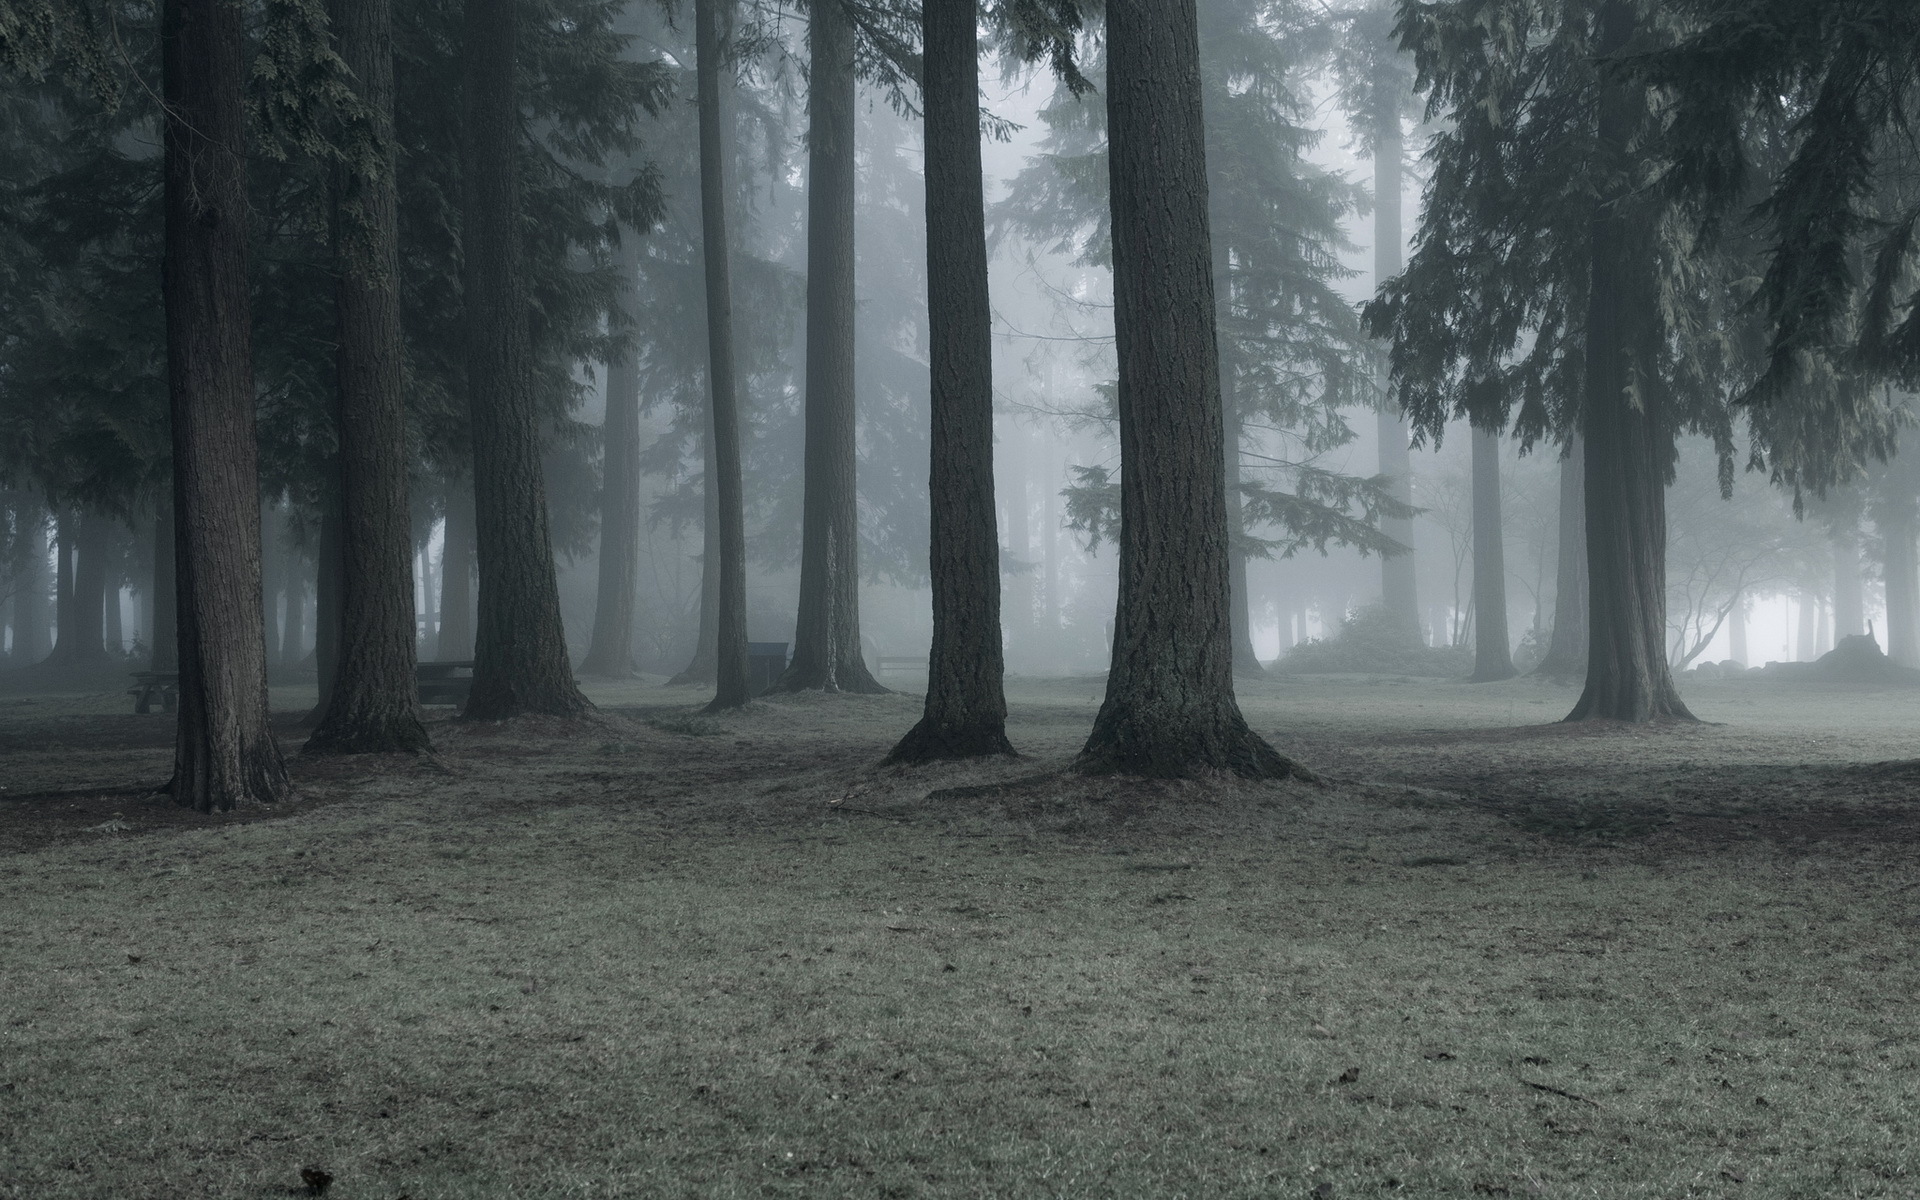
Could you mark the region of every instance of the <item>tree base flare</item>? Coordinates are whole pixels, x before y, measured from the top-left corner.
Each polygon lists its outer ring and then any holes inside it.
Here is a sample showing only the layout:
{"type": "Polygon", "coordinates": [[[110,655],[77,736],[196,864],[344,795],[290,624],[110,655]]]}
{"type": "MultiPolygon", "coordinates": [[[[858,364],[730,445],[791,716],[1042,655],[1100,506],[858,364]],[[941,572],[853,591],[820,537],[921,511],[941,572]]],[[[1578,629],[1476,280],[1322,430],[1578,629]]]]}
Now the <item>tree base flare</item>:
{"type": "Polygon", "coordinates": [[[1694,723],[1699,720],[1692,714],[1671,685],[1632,688],[1600,686],[1590,679],[1574,709],[1563,720],[1568,723],[1592,720],[1608,720],[1639,724],[1658,722],[1677,722],[1694,723]]]}
{"type": "Polygon", "coordinates": [[[887,764],[906,764],[990,757],[1019,757],[1005,734],[1004,721],[958,725],[940,724],[924,718],[896,744],[883,761],[887,764]]]}
{"type": "Polygon", "coordinates": [[[303,757],[397,753],[419,754],[432,752],[431,742],[425,727],[415,713],[374,714],[364,713],[353,717],[324,722],[308,739],[300,751],[303,757]]]}
{"type": "Polygon", "coordinates": [[[1309,769],[1279,753],[1238,719],[1225,719],[1205,728],[1125,720],[1097,720],[1094,731],[1072,767],[1076,773],[1095,775],[1123,775],[1164,779],[1189,779],[1214,771],[1224,771],[1245,779],[1313,781],[1317,778],[1309,769]]]}

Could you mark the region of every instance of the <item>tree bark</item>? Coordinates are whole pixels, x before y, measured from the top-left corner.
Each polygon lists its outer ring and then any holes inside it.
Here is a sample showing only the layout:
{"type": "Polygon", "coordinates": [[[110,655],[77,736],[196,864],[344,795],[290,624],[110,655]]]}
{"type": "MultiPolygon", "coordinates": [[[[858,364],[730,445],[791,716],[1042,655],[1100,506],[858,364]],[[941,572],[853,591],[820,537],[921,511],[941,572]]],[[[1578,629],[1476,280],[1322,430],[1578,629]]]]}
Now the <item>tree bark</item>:
{"type": "Polygon", "coordinates": [[[177,576],[175,568],[176,536],[171,495],[160,497],[154,529],[154,569],[151,607],[153,628],[149,669],[155,672],[171,672],[179,670],[178,633],[177,576]]]}
{"type": "Polygon", "coordinates": [[[1510,678],[1518,673],[1511,660],[1505,573],[1498,434],[1476,428],[1472,430],[1472,467],[1474,600],[1476,612],[1475,667],[1471,682],[1489,682],[1510,678]]]}
{"type": "Polygon", "coordinates": [[[1861,564],[1857,535],[1851,531],[1841,531],[1833,538],[1834,580],[1834,627],[1837,638],[1864,634],[1865,624],[1864,601],[1861,584],[1861,564]]]}
{"type": "Polygon", "coordinates": [[[224,0],[164,0],[163,15],[165,253],[163,280],[174,471],[180,675],[175,770],[169,788],[176,802],[203,811],[276,801],[292,793],[283,757],[270,729],[261,595],[260,532],[247,264],[248,203],[244,149],[244,10],[224,0]]]}
{"type": "Polygon", "coordinates": [[[1174,777],[1223,768],[1251,778],[1305,774],[1249,729],[1234,698],[1229,543],[1225,494],[1224,445],[1195,0],[1111,0],[1107,7],[1109,141],[1121,469],[1120,568],[1111,665],[1104,702],[1075,767],[1082,772],[1174,777]]]}
{"type": "MultiPolygon", "coordinates": [[[[1585,473],[1589,587],[1589,656],[1585,690],[1567,720],[1611,719],[1635,722],[1693,718],[1674,687],[1666,656],[1666,473],[1673,454],[1673,432],[1662,412],[1657,387],[1632,390],[1637,364],[1649,349],[1646,325],[1658,310],[1650,223],[1631,210],[1626,171],[1614,169],[1608,193],[1598,197],[1590,227],[1591,276],[1586,335],[1585,473]]],[[[1627,163],[1631,139],[1644,120],[1646,101],[1642,86],[1610,77],[1600,87],[1597,138],[1608,164],[1627,163]]],[[[1621,50],[1634,34],[1634,9],[1624,0],[1606,0],[1601,10],[1600,54],[1621,50]]]]}
{"type": "Polygon", "coordinates": [[[709,405],[701,440],[703,504],[701,570],[697,615],[696,643],[693,655],[687,666],[668,680],[668,686],[706,686],[717,682],[719,574],[720,570],[718,493],[713,484],[717,474],[712,410],[709,405]]]}
{"type": "Polygon", "coordinates": [[[1584,674],[1589,644],[1588,609],[1587,554],[1585,531],[1584,444],[1577,435],[1561,460],[1556,579],[1553,626],[1547,652],[1533,673],[1550,678],[1572,678],[1584,674]]]}
{"type": "MultiPolygon", "coordinates": [[[[632,649],[641,512],[640,483],[640,379],[629,347],[624,347],[607,363],[606,408],[603,424],[604,458],[596,603],[591,643],[579,670],[584,675],[626,678],[636,673],[632,649]]],[[[616,302],[630,317],[637,308],[639,234],[624,230],[616,260],[621,279],[616,302]]]]}
{"type": "MultiPolygon", "coordinates": [[[[1379,107],[1374,116],[1374,248],[1376,289],[1400,273],[1403,265],[1402,182],[1403,134],[1401,124],[1401,96],[1389,94],[1385,84],[1376,84],[1375,92],[1379,107]]],[[[1383,606],[1392,623],[1411,640],[1419,640],[1420,628],[1412,518],[1382,518],[1381,532],[1409,549],[1405,554],[1383,555],[1381,561],[1383,606]]],[[[1376,411],[1379,472],[1390,479],[1389,490],[1395,500],[1412,504],[1410,432],[1404,418],[1387,402],[1376,411]]],[[[1383,395],[1388,393],[1384,355],[1378,368],[1383,395]]]]}
{"type": "Polygon", "coordinates": [[[781,691],[817,690],[878,694],[889,691],[874,679],[862,656],[859,620],[859,530],[856,485],[855,358],[855,45],[852,27],[837,3],[815,5],[810,22],[808,286],[804,472],[800,588],[793,658],[773,689],[781,691]]]}
{"type": "Polygon", "coordinates": [[[437,651],[442,661],[466,661],[473,656],[473,612],[472,599],[474,502],[468,481],[452,480],[447,484],[445,506],[446,510],[441,565],[439,636],[437,651]]]}
{"type": "Polygon", "coordinates": [[[399,309],[398,217],[393,130],[394,80],[391,0],[328,0],[337,50],[356,81],[358,94],[371,115],[378,162],[370,175],[334,169],[331,194],[336,283],[336,417],[341,523],[340,619],[333,684],[319,725],[304,747],[304,754],[420,752],[431,748],[417,699],[415,599],[399,309]]]}
{"type": "Polygon", "coordinates": [[[516,88],[518,15],[515,0],[465,0],[464,75],[466,152],[463,173],[463,275],[467,328],[467,375],[474,456],[474,485],[479,576],[474,679],[464,716],[468,720],[501,720],[525,713],[577,717],[592,708],[574,681],[564,635],[546,500],[532,371],[530,311],[523,272],[519,165],[521,117],[516,88]]]}
{"type": "Polygon", "coordinates": [[[923,6],[927,273],[931,385],[930,542],[933,630],[923,717],[890,752],[888,762],[912,762],[1014,754],[1005,732],[999,546],[993,472],[992,338],[980,131],[976,0],[927,0],[923,6]]]}
{"type": "Polygon", "coordinates": [[[721,86],[733,16],[733,0],[696,0],[697,84],[700,130],[702,229],[709,353],[710,450],[706,488],[714,500],[708,511],[709,526],[717,535],[708,539],[709,553],[718,552],[717,591],[714,604],[716,693],[707,711],[718,711],[747,705],[752,693],[749,680],[745,580],[744,496],[741,433],[735,359],[727,203],[729,192],[725,166],[729,149],[722,104],[721,86]]]}

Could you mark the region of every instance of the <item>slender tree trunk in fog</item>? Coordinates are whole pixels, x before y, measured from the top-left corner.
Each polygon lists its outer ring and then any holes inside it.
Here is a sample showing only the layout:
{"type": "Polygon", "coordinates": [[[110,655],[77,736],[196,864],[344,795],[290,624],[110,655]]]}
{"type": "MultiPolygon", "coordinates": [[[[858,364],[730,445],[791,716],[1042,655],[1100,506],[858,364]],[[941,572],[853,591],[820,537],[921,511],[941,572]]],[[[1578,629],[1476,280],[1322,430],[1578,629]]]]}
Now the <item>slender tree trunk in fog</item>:
{"type": "Polygon", "coordinates": [[[1798,624],[1794,646],[1794,657],[1796,661],[1811,661],[1817,657],[1815,642],[1818,632],[1821,599],[1816,593],[1800,592],[1796,598],[1798,624]]]}
{"type": "Polygon", "coordinates": [[[102,596],[103,606],[103,640],[107,657],[111,660],[123,656],[125,651],[125,634],[121,598],[121,581],[115,571],[109,571],[102,596]]]}
{"type": "Polygon", "coordinates": [[[696,0],[697,84],[700,129],[702,228],[709,352],[710,452],[706,488],[715,501],[708,509],[710,555],[717,549],[718,566],[715,613],[716,693],[708,712],[744,706],[751,697],[748,669],[742,445],[735,364],[725,162],[729,151],[721,99],[721,87],[733,15],[732,0],[696,0]]]}
{"type": "Polygon", "coordinates": [[[524,713],[575,717],[592,707],[574,682],[561,619],[533,388],[530,310],[523,273],[519,166],[521,114],[516,92],[518,10],[515,0],[465,0],[464,67],[466,146],[463,168],[463,279],[467,316],[467,373],[474,459],[474,482],[479,580],[473,686],[463,715],[470,720],[500,720],[524,713]]]}
{"type": "Polygon", "coordinates": [[[1886,611],[1885,652],[1896,664],[1906,667],[1920,667],[1920,565],[1916,561],[1916,523],[1909,500],[1879,523],[1885,550],[1885,593],[1886,611]]]}
{"type": "Polygon", "coordinates": [[[717,474],[713,430],[713,412],[709,406],[701,441],[703,505],[701,574],[695,650],[688,666],[667,681],[670,686],[706,686],[716,683],[718,655],[718,611],[720,559],[719,548],[718,493],[713,484],[717,474]]]}
{"type": "MultiPolygon", "coordinates": [[[[1375,89],[1379,109],[1374,116],[1374,247],[1376,288],[1400,273],[1403,264],[1402,183],[1403,136],[1401,124],[1401,99],[1390,84],[1380,82],[1375,89]]],[[[1411,640],[1419,640],[1420,626],[1412,518],[1382,518],[1380,528],[1385,535],[1409,549],[1407,553],[1381,556],[1383,606],[1393,625],[1411,640]]],[[[1379,473],[1390,478],[1389,490],[1395,499],[1407,505],[1413,503],[1409,428],[1390,400],[1376,411],[1379,473]]],[[[1384,391],[1386,366],[1383,358],[1379,368],[1384,391]]]]}
{"type": "Polygon", "coordinates": [[[111,530],[106,519],[94,513],[71,510],[61,516],[59,523],[59,548],[61,559],[61,586],[57,600],[58,635],[49,662],[69,666],[96,667],[109,661],[105,646],[104,603],[107,587],[106,557],[111,530]]]}
{"type": "Polygon", "coordinates": [[[469,481],[453,480],[447,484],[445,506],[446,510],[441,567],[438,655],[442,661],[466,661],[473,655],[473,616],[472,593],[474,524],[474,505],[469,481]]]}
{"type": "MultiPolygon", "coordinates": [[[[640,386],[631,346],[623,347],[606,365],[606,405],[603,426],[604,459],[596,604],[591,644],[580,668],[581,674],[628,678],[635,673],[632,648],[641,514],[640,487],[640,386]]],[[[623,229],[616,261],[620,279],[616,304],[630,316],[636,311],[640,234],[623,229]]]]}
{"type": "Polygon", "coordinates": [[[225,0],[164,0],[163,15],[165,252],[162,276],[173,455],[180,683],[175,768],[169,788],[176,802],[203,811],[276,801],[292,793],[284,761],[269,725],[264,630],[261,607],[260,525],[247,263],[248,202],[244,153],[246,60],[243,10],[225,0]]]}
{"type": "Polygon", "coordinates": [[[821,690],[876,694],[888,691],[873,678],[862,656],[859,620],[859,533],[856,484],[855,393],[855,47],[852,26],[837,4],[823,3],[812,8],[810,23],[808,285],[803,518],[800,586],[793,659],[775,686],[780,691],[821,690]]]}
{"type": "Polygon", "coordinates": [[[306,636],[305,613],[307,583],[304,560],[289,548],[281,555],[279,572],[285,607],[280,633],[280,665],[287,670],[301,669],[306,655],[306,636]]]}
{"type": "Polygon", "coordinates": [[[923,4],[926,204],[931,391],[930,552],[933,628],[924,716],[892,750],[888,761],[911,762],[1014,753],[1005,733],[999,547],[993,473],[992,344],[980,129],[976,0],[928,0],[923,4]]]}
{"type": "Polygon", "coordinates": [[[1471,430],[1472,462],[1474,601],[1476,611],[1475,670],[1469,681],[1488,682],[1510,678],[1518,673],[1511,660],[1502,526],[1499,434],[1476,428],[1471,430]]]}
{"type": "Polygon", "coordinates": [[[1834,630],[1837,637],[1857,636],[1865,632],[1864,603],[1861,584],[1861,564],[1857,537],[1851,530],[1835,536],[1832,546],[1834,565],[1834,630]]]}
{"type": "Polygon", "coordinates": [[[171,495],[164,495],[159,499],[154,528],[154,568],[151,606],[153,626],[149,670],[156,672],[175,672],[179,666],[177,631],[177,581],[175,567],[176,542],[171,495]]]}
{"type": "Polygon", "coordinates": [[[1584,446],[1578,435],[1562,459],[1560,470],[1557,563],[1553,626],[1547,652],[1533,673],[1552,678],[1571,678],[1584,674],[1589,646],[1588,614],[1587,549],[1585,537],[1584,446]]]}
{"type": "Polygon", "coordinates": [[[1751,665],[1747,641],[1747,619],[1748,601],[1744,595],[1735,598],[1728,618],[1730,657],[1743,666],[1751,665]]]}
{"type": "Polygon", "coordinates": [[[338,659],[328,706],[303,753],[422,752],[430,747],[417,700],[415,596],[398,296],[398,228],[393,121],[394,90],[391,0],[328,0],[336,47],[372,117],[379,164],[371,176],[335,168],[331,194],[336,280],[336,405],[343,532],[338,659]]]}
{"type": "Polygon", "coordinates": [[[49,554],[46,512],[37,502],[23,506],[20,517],[24,531],[23,563],[14,604],[14,635],[13,662],[23,665],[39,663],[50,654],[53,646],[47,563],[49,554]]]}
{"type": "MultiPolygon", "coordinates": [[[[1659,408],[1657,390],[1648,389],[1642,402],[1629,394],[1635,358],[1651,350],[1643,326],[1657,310],[1651,230],[1627,207],[1625,175],[1620,173],[1613,194],[1599,197],[1590,226],[1591,279],[1586,337],[1585,471],[1587,540],[1589,557],[1589,660],[1584,692],[1567,720],[1610,719],[1639,722],[1661,719],[1694,719],[1673,686],[1666,653],[1666,474],[1673,450],[1673,434],[1659,408]]],[[[1609,78],[1599,89],[1598,140],[1610,162],[1626,162],[1631,138],[1644,118],[1646,100],[1641,86],[1609,78]]],[[[1599,51],[1610,54],[1624,47],[1634,31],[1634,8],[1625,0],[1606,0],[1601,9],[1599,51]]]]}
{"type": "MultiPolygon", "coordinates": [[[[1261,675],[1265,672],[1253,649],[1248,581],[1248,556],[1239,541],[1245,531],[1244,498],[1240,490],[1242,479],[1241,443],[1244,419],[1238,400],[1235,350],[1232,341],[1221,342],[1219,371],[1223,419],[1223,462],[1225,498],[1229,534],[1231,623],[1233,642],[1233,669],[1241,674],[1261,675]]],[[[1223,242],[1215,240],[1212,246],[1212,275],[1217,294],[1217,320],[1226,319],[1231,309],[1232,278],[1230,257],[1223,242]]]]}
{"type": "Polygon", "coordinates": [[[1225,497],[1223,425],[1210,242],[1195,0],[1110,0],[1107,6],[1109,136],[1121,483],[1120,567],[1111,664],[1105,699],[1075,767],[1084,772],[1176,777],[1224,768],[1252,778],[1304,773],[1249,729],[1234,699],[1229,537],[1225,497]]]}

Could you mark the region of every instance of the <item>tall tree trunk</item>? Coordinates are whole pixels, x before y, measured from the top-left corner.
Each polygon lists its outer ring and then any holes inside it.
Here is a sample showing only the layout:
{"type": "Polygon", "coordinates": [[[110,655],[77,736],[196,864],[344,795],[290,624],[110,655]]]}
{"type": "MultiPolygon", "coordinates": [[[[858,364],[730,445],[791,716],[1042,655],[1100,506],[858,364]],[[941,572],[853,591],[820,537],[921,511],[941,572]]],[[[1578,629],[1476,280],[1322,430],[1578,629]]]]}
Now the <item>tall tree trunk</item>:
{"type": "Polygon", "coordinates": [[[338,469],[336,464],[329,473],[333,478],[330,495],[324,496],[316,550],[313,639],[318,698],[315,708],[308,713],[304,723],[316,724],[330,707],[340,662],[344,561],[344,515],[338,492],[338,469]]]}
{"type": "Polygon", "coordinates": [[[1557,563],[1553,626],[1547,652],[1533,673],[1552,678],[1574,678],[1584,673],[1589,647],[1587,557],[1585,530],[1584,446],[1577,434],[1560,463],[1557,563]]]}
{"type": "Polygon", "coordinates": [[[923,6],[927,265],[931,389],[930,548],[933,630],[923,717],[889,754],[888,761],[909,762],[1013,754],[1006,736],[999,552],[993,473],[992,343],[980,136],[976,0],[927,0],[923,6]]]}
{"type": "Polygon", "coordinates": [[[290,553],[277,503],[266,501],[261,506],[262,578],[262,597],[263,624],[270,676],[275,669],[288,665],[285,659],[285,624],[281,614],[286,571],[285,562],[290,553]]]}
{"type": "Polygon", "coordinates": [[[154,569],[151,607],[153,628],[149,669],[155,672],[176,672],[179,666],[177,584],[175,561],[177,543],[171,495],[161,495],[154,527],[154,569]]]}
{"type": "Polygon", "coordinates": [[[79,618],[75,608],[76,596],[74,582],[78,537],[77,514],[70,510],[56,519],[54,546],[54,608],[53,647],[47,660],[56,663],[71,656],[78,639],[79,618]]]}
{"type": "Polygon", "coordinates": [[[38,664],[51,653],[53,646],[52,630],[53,616],[49,602],[47,515],[41,504],[33,502],[24,505],[21,511],[24,544],[18,590],[15,597],[13,662],[20,665],[38,664]]]}
{"type": "Polygon", "coordinates": [[[1802,590],[1797,597],[1798,626],[1794,644],[1794,661],[1811,661],[1818,656],[1815,646],[1822,602],[1817,593],[1802,590]]]}
{"type": "MultiPolygon", "coordinates": [[[[1241,441],[1244,434],[1244,419],[1237,393],[1237,351],[1231,338],[1220,340],[1219,368],[1223,418],[1223,462],[1225,497],[1229,534],[1230,619],[1233,641],[1233,670],[1243,674],[1260,676],[1265,673],[1253,649],[1250,599],[1248,589],[1248,556],[1241,540],[1245,534],[1244,498],[1240,490],[1242,479],[1241,441]]],[[[1213,278],[1217,294],[1217,322],[1230,319],[1232,303],[1231,259],[1225,242],[1216,238],[1211,245],[1213,278]]]]}
{"type": "MultiPolygon", "coordinates": [[[[1661,409],[1657,388],[1629,394],[1640,362],[1652,348],[1644,326],[1658,310],[1650,223],[1631,209],[1626,172],[1614,171],[1615,181],[1595,205],[1590,230],[1591,277],[1586,336],[1585,472],[1589,584],[1590,648],[1585,690],[1567,720],[1604,719],[1643,722],[1659,719],[1694,719],[1673,685],[1666,654],[1666,478],[1673,452],[1673,432],[1661,409]]],[[[1597,139],[1608,163],[1626,163],[1632,138],[1645,120],[1646,100],[1642,86],[1610,77],[1600,88],[1597,139]]],[[[1599,52],[1607,55],[1623,49],[1634,33],[1634,8],[1624,0],[1606,0],[1601,9],[1599,52]]]]}
{"type": "Polygon", "coordinates": [[[398,295],[398,210],[395,174],[392,0],[328,0],[336,46],[371,117],[377,164],[366,174],[335,168],[331,190],[337,331],[336,400],[342,527],[338,660],[328,704],[304,754],[418,752],[431,748],[417,702],[415,596],[398,295]]]}
{"type": "Polygon", "coordinates": [[[106,664],[104,605],[108,582],[107,559],[110,529],[106,519],[94,513],[72,510],[62,515],[59,522],[60,584],[58,599],[58,637],[49,662],[78,667],[97,667],[106,664]]]}
{"type": "Polygon", "coordinates": [[[163,13],[165,252],[163,278],[175,491],[180,676],[175,771],[169,787],[176,802],[204,811],[276,801],[292,793],[284,760],[270,729],[261,594],[260,533],[247,263],[248,202],[244,150],[244,11],[225,0],[164,0],[163,13]]]}
{"type": "Polygon", "coordinates": [[[1121,480],[1120,570],[1112,656],[1105,699],[1076,765],[1080,771],[1174,777],[1224,768],[1249,777],[1281,777],[1301,770],[1249,729],[1234,698],[1229,543],[1224,471],[1224,440],[1208,213],[1201,84],[1194,0],[1111,0],[1107,6],[1109,135],[1121,480]]]}
{"type": "Polygon", "coordinates": [[[474,504],[468,480],[450,480],[446,489],[446,511],[441,568],[438,655],[442,661],[464,661],[472,658],[474,641],[472,593],[474,524],[474,504]]]}
{"type": "Polygon", "coordinates": [[[706,488],[714,501],[708,509],[709,554],[718,553],[717,592],[714,605],[716,694],[707,711],[741,707],[750,700],[745,583],[744,492],[741,433],[735,359],[727,203],[729,194],[726,166],[729,149],[721,87],[733,16],[733,0],[696,0],[697,84],[700,129],[702,229],[709,353],[710,450],[706,488]]]}
{"type": "Polygon", "coordinates": [[[1920,564],[1916,560],[1916,523],[1910,499],[1878,520],[1885,549],[1886,653],[1898,666],[1920,667],[1920,564]]]}
{"type": "Polygon", "coordinates": [[[106,653],[109,661],[116,661],[125,656],[126,646],[124,616],[122,606],[122,581],[117,567],[110,567],[102,594],[103,610],[103,640],[106,653]]]}
{"type": "Polygon", "coordinates": [[[1474,682],[1488,682],[1510,678],[1518,673],[1511,659],[1504,554],[1498,433],[1476,428],[1472,430],[1472,468],[1474,592],[1477,625],[1474,682]]]}
{"type": "Polygon", "coordinates": [[[1745,596],[1736,596],[1730,611],[1728,620],[1729,634],[1729,657],[1743,666],[1751,666],[1747,638],[1747,617],[1748,603],[1745,596]]]}
{"type": "Polygon", "coordinates": [[[700,592],[698,597],[696,639],[693,656],[686,667],[668,680],[668,686],[705,686],[717,681],[719,573],[720,567],[718,510],[719,496],[712,483],[716,476],[713,413],[709,406],[701,439],[703,504],[700,592]]]}
{"type": "Polygon", "coordinates": [[[280,568],[281,588],[284,602],[279,661],[283,670],[296,671],[302,669],[307,652],[306,607],[308,588],[308,578],[304,558],[290,549],[281,558],[280,568]]]}
{"type": "Polygon", "coordinates": [[[800,588],[793,658],[774,688],[781,691],[820,690],[877,694],[888,691],[873,678],[862,656],[859,620],[859,531],[856,485],[855,398],[855,47],[852,27],[838,4],[818,4],[810,22],[808,286],[803,517],[800,588]]]}
{"type": "MultiPolygon", "coordinates": [[[[581,674],[625,678],[635,674],[632,645],[641,516],[640,481],[640,384],[630,345],[624,347],[608,361],[603,426],[604,459],[596,604],[591,642],[580,667],[581,674]]],[[[639,234],[624,230],[616,260],[620,280],[616,303],[630,319],[637,308],[639,234]]]]}
{"type": "MultiPolygon", "coordinates": [[[[1383,65],[1383,79],[1375,83],[1377,110],[1374,115],[1374,248],[1376,289],[1400,273],[1403,264],[1402,183],[1403,133],[1401,123],[1402,98],[1390,81],[1396,76],[1383,65]]],[[[1420,621],[1411,518],[1383,518],[1380,531],[1408,549],[1406,553],[1381,556],[1383,606],[1393,625],[1412,641],[1419,638],[1420,621]]],[[[1395,500],[1411,505],[1413,500],[1409,428],[1389,401],[1376,410],[1379,473],[1390,478],[1389,489],[1395,500]]],[[[1384,354],[1378,366],[1383,394],[1388,394],[1384,354]]]]}
{"type": "Polygon", "coordinates": [[[1857,533],[1849,530],[1836,533],[1832,544],[1834,564],[1834,620],[1836,637],[1856,636],[1864,633],[1865,624],[1864,603],[1861,584],[1861,565],[1857,533]]]}
{"type": "Polygon", "coordinates": [[[500,720],[524,713],[575,717],[592,708],[574,682],[561,618],[533,388],[530,310],[521,263],[523,257],[519,168],[521,117],[516,88],[518,7],[515,0],[465,0],[464,65],[466,136],[463,176],[463,279],[467,318],[467,374],[472,431],[479,582],[473,686],[463,715],[470,720],[500,720]]]}

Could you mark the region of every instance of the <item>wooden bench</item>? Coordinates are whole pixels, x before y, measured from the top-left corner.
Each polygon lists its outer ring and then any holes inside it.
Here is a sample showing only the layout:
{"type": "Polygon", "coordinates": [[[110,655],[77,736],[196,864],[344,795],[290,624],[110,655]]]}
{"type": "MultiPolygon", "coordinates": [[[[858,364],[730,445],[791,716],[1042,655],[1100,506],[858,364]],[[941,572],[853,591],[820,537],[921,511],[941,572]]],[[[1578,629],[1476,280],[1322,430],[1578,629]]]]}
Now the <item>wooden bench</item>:
{"type": "Polygon", "coordinates": [[[175,672],[137,672],[132,674],[137,683],[127,691],[135,699],[135,712],[139,714],[149,714],[156,699],[160,702],[165,712],[177,712],[179,674],[175,672]]]}
{"type": "Polygon", "coordinates": [[[919,656],[876,656],[874,661],[878,675],[892,672],[923,673],[929,672],[929,658],[925,655],[919,656]]]}
{"type": "Polygon", "coordinates": [[[420,704],[440,704],[463,705],[469,697],[473,682],[473,660],[420,662],[415,666],[420,704]]]}

